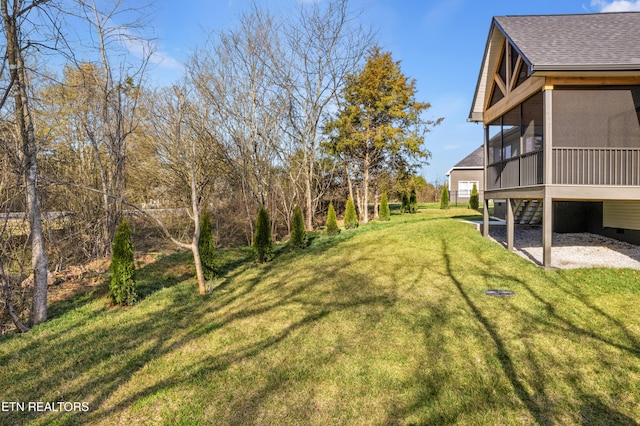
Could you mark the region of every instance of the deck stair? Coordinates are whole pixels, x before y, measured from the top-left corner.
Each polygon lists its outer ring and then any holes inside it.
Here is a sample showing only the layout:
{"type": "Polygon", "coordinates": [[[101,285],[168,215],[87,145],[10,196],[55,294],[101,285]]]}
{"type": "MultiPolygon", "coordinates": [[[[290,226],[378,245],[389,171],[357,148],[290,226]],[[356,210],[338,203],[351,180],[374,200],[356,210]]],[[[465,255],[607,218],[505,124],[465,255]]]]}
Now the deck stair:
{"type": "Polygon", "coordinates": [[[542,200],[532,199],[521,199],[516,201],[516,204],[514,208],[514,223],[524,225],[537,225],[541,224],[542,218],[542,200]]]}

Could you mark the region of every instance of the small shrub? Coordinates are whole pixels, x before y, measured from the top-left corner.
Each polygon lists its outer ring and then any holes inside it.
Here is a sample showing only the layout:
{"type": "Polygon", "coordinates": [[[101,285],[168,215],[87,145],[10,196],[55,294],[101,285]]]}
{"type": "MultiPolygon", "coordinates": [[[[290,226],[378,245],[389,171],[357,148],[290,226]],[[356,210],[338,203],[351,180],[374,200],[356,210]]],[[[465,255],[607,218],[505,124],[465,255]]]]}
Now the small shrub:
{"type": "Polygon", "coordinates": [[[290,248],[295,249],[302,249],[306,247],[308,241],[301,209],[299,206],[296,206],[293,213],[292,224],[292,228],[291,235],[289,243],[290,248]]]}
{"type": "Polygon", "coordinates": [[[335,209],[331,201],[328,208],[328,212],[326,224],[326,230],[327,234],[332,236],[337,235],[340,231],[338,226],[336,214],[335,209]]]}
{"type": "Polygon", "coordinates": [[[264,207],[260,207],[257,218],[255,234],[253,243],[253,247],[257,263],[267,262],[273,259],[274,255],[273,242],[271,235],[269,216],[268,213],[264,207]]]}
{"type": "Polygon", "coordinates": [[[130,230],[127,223],[124,219],[116,230],[112,250],[112,259],[110,267],[111,277],[109,288],[113,302],[120,305],[130,305],[134,304],[137,298],[136,292],[134,256],[130,230]]]}
{"type": "Polygon", "coordinates": [[[477,186],[474,182],[472,189],[470,198],[469,202],[469,206],[471,209],[478,210],[479,206],[479,196],[477,186]]]}
{"type": "Polygon", "coordinates": [[[212,232],[210,216],[205,209],[200,219],[200,236],[198,244],[199,252],[203,269],[204,277],[207,280],[212,280],[216,277],[217,273],[215,249],[215,243],[212,232]]]}
{"type": "Polygon", "coordinates": [[[402,193],[401,200],[401,213],[406,213],[410,211],[410,202],[408,193],[405,189],[402,193]]]}
{"type": "Polygon", "coordinates": [[[380,204],[379,219],[382,221],[389,221],[390,219],[390,212],[387,194],[388,193],[384,192],[383,193],[381,197],[380,204]]]}
{"type": "Polygon", "coordinates": [[[417,194],[415,188],[413,188],[410,193],[409,200],[409,212],[412,213],[416,213],[417,211],[417,194]]]}
{"type": "Polygon", "coordinates": [[[442,189],[441,196],[440,205],[440,209],[448,209],[449,207],[449,190],[447,185],[444,185],[442,189]]]}
{"type": "Polygon", "coordinates": [[[344,225],[345,229],[353,229],[358,227],[358,219],[355,207],[353,200],[350,195],[347,201],[344,220],[344,225]]]}

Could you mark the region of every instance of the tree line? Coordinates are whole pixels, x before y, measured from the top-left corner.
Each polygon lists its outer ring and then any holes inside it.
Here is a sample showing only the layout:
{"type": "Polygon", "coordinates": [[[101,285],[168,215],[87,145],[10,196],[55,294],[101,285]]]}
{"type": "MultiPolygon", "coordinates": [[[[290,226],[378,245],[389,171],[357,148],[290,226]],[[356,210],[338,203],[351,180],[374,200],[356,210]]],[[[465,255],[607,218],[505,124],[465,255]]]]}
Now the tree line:
{"type": "Polygon", "coordinates": [[[341,205],[350,197],[362,222],[376,218],[382,192],[398,194],[426,184],[415,171],[431,157],[424,145],[425,135],[442,120],[423,118],[430,105],[416,100],[416,82],[403,74],[399,62],[375,44],[374,31],[362,25],[347,1],[305,2],[279,14],[256,4],[246,10],[232,29],[208,33],[184,64],[184,77],[167,88],[148,80],[155,45],[141,36],[147,21],[143,8],[132,8],[120,0],[89,2],[81,0],[0,0],[3,34],[0,43],[4,53],[0,74],[0,208],[5,219],[0,223],[0,269],[4,306],[11,307],[12,290],[26,275],[33,274],[33,293],[27,322],[15,311],[11,314],[24,330],[47,319],[47,275],[52,251],[62,252],[56,264],[110,256],[116,231],[126,212],[135,211],[147,216],[175,245],[193,251],[201,292],[205,292],[205,274],[199,254],[202,215],[212,216],[217,240],[250,244],[254,238],[258,210],[268,210],[270,233],[279,237],[291,234],[293,217],[301,217],[307,231],[322,225],[331,202],[341,205]],[[159,215],[148,212],[152,207],[188,212],[188,232],[178,232],[159,215]],[[8,214],[23,211],[28,219],[28,238],[17,238],[8,214]],[[46,231],[41,212],[62,211],[70,217],[57,229],[46,231]]]}

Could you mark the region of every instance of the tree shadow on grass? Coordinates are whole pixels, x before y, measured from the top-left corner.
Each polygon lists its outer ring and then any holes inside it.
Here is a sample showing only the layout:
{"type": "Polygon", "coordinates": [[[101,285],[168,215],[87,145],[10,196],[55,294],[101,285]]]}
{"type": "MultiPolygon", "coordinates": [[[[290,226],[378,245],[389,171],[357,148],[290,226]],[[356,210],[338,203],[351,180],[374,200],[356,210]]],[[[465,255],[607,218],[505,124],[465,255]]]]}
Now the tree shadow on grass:
{"type": "Polygon", "coordinates": [[[497,353],[497,358],[502,368],[504,374],[511,384],[513,389],[519,400],[523,403],[527,410],[535,420],[537,424],[544,425],[549,425],[554,424],[552,420],[527,389],[524,382],[519,377],[513,360],[505,344],[498,331],[473,300],[467,293],[462,282],[456,278],[456,272],[452,267],[451,256],[447,240],[442,237],[441,242],[443,249],[443,255],[448,275],[451,279],[459,293],[481,326],[491,339],[497,353]]]}
{"type": "Polygon", "coordinates": [[[597,426],[607,426],[611,425],[622,426],[637,426],[639,423],[619,411],[608,406],[595,396],[588,396],[583,397],[583,404],[580,408],[580,417],[582,425],[597,426]]]}
{"type": "MultiPolygon", "coordinates": [[[[132,308],[101,311],[84,327],[75,327],[47,338],[34,339],[31,345],[10,356],[12,363],[21,358],[20,366],[2,379],[0,383],[10,384],[6,397],[11,400],[52,400],[89,402],[91,410],[87,413],[15,413],[6,421],[13,422],[35,421],[41,423],[91,423],[111,418],[142,399],[184,385],[190,386],[243,361],[251,359],[278,345],[334,312],[355,309],[362,306],[386,306],[392,296],[363,293],[360,284],[366,280],[366,274],[352,271],[348,277],[338,266],[303,272],[310,278],[291,284],[291,278],[301,273],[291,268],[292,258],[288,262],[254,266],[261,271],[255,278],[228,293],[199,297],[184,275],[163,276],[162,259],[158,265],[148,265],[143,268],[148,276],[146,298],[132,308]],[[187,361],[157,375],[141,371],[158,364],[153,361],[179,356],[182,351],[192,352],[195,342],[239,321],[254,319],[259,322],[263,315],[285,308],[297,310],[298,314],[290,324],[263,335],[257,335],[245,341],[234,342],[228,349],[201,352],[187,361]],[[317,276],[345,278],[351,287],[327,299],[316,300],[306,291],[316,285],[313,280],[317,276]],[[155,276],[170,281],[173,288],[150,301],[151,294],[163,288],[153,282],[155,276]],[[131,385],[132,380],[147,379],[149,384],[131,385]],[[273,274],[279,279],[264,284],[263,279],[273,274]],[[126,392],[127,386],[134,386],[132,391],[126,392]]],[[[265,382],[246,390],[246,400],[236,402],[238,412],[234,416],[248,421],[256,418],[261,406],[273,391],[287,385],[289,371],[286,366],[271,366],[274,370],[265,382]]],[[[237,267],[244,267],[243,262],[236,259],[237,267]]],[[[329,364],[334,361],[329,356],[324,362],[329,364]]],[[[229,272],[234,272],[231,262],[229,272]]]]}

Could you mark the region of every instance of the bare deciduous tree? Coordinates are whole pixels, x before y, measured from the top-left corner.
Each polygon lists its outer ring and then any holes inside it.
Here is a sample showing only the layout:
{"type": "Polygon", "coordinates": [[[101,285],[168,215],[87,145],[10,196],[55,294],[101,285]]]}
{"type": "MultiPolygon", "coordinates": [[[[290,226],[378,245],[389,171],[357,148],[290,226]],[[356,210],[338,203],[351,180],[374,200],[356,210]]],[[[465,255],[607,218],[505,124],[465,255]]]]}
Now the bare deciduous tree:
{"type": "Polygon", "coordinates": [[[176,185],[183,191],[187,190],[191,218],[193,222],[191,243],[185,243],[174,237],[163,223],[157,216],[153,217],[173,243],[179,247],[190,250],[193,254],[200,295],[211,291],[205,280],[198,245],[200,237],[200,217],[202,200],[215,177],[216,141],[208,132],[201,119],[206,116],[200,113],[194,103],[188,101],[185,87],[174,86],[172,90],[166,89],[152,97],[149,112],[152,116],[149,129],[157,140],[157,153],[165,168],[163,172],[166,187],[176,185]]]}
{"type": "Polygon", "coordinates": [[[33,22],[29,20],[29,16],[40,7],[46,6],[49,2],[45,0],[26,2],[19,0],[1,0],[0,5],[5,41],[4,60],[2,70],[8,67],[8,84],[2,96],[2,109],[10,96],[12,101],[11,109],[13,122],[15,126],[17,138],[21,146],[20,159],[25,191],[25,205],[30,227],[31,261],[34,273],[34,290],[30,322],[35,325],[47,320],[47,285],[48,261],[45,250],[45,244],[39,200],[39,189],[37,179],[37,158],[38,148],[32,115],[32,106],[29,83],[30,70],[25,66],[25,55],[34,44],[24,35],[32,31],[33,22]]]}
{"type": "Polygon", "coordinates": [[[289,51],[285,84],[289,94],[288,124],[289,135],[297,144],[302,155],[300,159],[303,172],[305,216],[307,229],[312,229],[317,203],[324,191],[324,180],[317,180],[317,171],[320,139],[322,135],[322,123],[331,108],[337,105],[337,98],[344,85],[347,74],[354,72],[374,40],[371,32],[356,24],[355,16],[348,10],[348,0],[334,0],[326,4],[319,2],[303,2],[296,18],[288,22],[285,30],[287,47],[289,51]]]}

